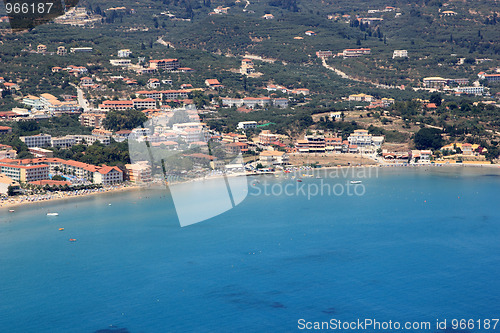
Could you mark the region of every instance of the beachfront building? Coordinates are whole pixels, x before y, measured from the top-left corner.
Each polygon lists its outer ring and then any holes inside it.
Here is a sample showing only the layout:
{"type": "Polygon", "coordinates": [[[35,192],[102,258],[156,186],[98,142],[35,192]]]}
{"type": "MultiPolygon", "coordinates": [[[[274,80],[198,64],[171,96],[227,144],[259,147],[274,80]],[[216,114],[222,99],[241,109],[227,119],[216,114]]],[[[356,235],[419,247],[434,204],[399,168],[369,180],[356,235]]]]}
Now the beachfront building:
{"type": "Polygon", "coordinates": [[[411,150],[409,158],[410,158],[410,163],[430,163],[431,158],[432,154],[432,151],[428,150],[411,150]]]}
{"type": "Polygon", "coordinates": [[[93,177],[93,182],[96,184],[111,185],[123,182],[123,172],[118,167],[114,166],[113,167],[104,165],[95,171],[93,177]]]}
{"type": "Polygon", "coordinates": [[[373,136],[369,134],[367,130],[361,129],[357,129],[348,137],[348,141],[349,145],[353,145],[357,146],[359,153],[374,153],[377,149],[381,147],[381,146],[384,141],[384,136],[373,136]]]}
{"type": "Polygon", "coordinates": [[[28,182],[37,180],[48,179],[49,177],[49,166],[45,164],[35,165],[21,165],[1,163],[0,166],[0,172],[15,181],[20,182],[28,182]]]}
{"type": "Polygon", "coordinates": [[[259,156],[259,163],[260,163],[265,166],[289,165],[289,156],[287,153],[280,151],[262,151],[259,156]]]}
{"type": "Polygon", "coordinates": [[[325,153],[326,149],[326,145],[325,136],[321,134],[317,134],[307,135],[303,139],[307,141],[308,148],[308,152],[311,153],[325,153]]]}
{"type": "Polygon", "coordinates": [[[151,167],[147,161],[142,161],[132,164],[127,164],[125,165],[127,176],[129,181],[135,183],[147,183],[152,181],[152,174],[151,167]]]}
{"type": "Polygon", "coordinates": [[[16,181],[9,177],[3,174],[0,174],[0,194],[5,195],[7,195],[9,190],[10,186],[13,191],[19,191],[20,187],[20,184],[16,181]]]}
{"type": "Polygon", "coordinates": [[[329,138],[325,138],[325,151],[328,152],[342,153],[343,142],[342,138],[338,137],[333,137],[329,138]]]}

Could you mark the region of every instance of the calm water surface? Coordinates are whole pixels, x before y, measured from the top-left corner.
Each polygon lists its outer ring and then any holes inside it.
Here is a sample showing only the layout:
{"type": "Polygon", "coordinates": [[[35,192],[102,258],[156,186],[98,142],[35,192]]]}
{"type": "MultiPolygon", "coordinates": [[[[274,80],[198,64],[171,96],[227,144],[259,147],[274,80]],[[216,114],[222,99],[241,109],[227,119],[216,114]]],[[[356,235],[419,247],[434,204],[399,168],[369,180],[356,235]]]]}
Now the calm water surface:
{"type": "MultiPolygon", "coordinates": [[[[298,320],[327,321],[333,318],[343,321],[371,318],[381,321],[430,321],[434,326],[436,319],[470,318],[475,319],[498,318],[500,305],[500,172],[493,170],[423,169],[381,170],[377,177],[362,179],[366,192],[363,196],[314,196],[309,199],[301,194],[275,196],[263,194],[264,186],[276,184],[297,186],[297,181],[272,178],[251,184],[250,194],[245,201],[234,209],[202,223],[180,229],[171,199],[165,191],[140,191],[16,208],[16,213],[0,212],[0,332],[298,332],[298,320]],[[48,211],[59,211],[58,217],[45,216],[48,211]]],[[[304,178],[302,184],[345,184],[345,179],[304,178]]]]}

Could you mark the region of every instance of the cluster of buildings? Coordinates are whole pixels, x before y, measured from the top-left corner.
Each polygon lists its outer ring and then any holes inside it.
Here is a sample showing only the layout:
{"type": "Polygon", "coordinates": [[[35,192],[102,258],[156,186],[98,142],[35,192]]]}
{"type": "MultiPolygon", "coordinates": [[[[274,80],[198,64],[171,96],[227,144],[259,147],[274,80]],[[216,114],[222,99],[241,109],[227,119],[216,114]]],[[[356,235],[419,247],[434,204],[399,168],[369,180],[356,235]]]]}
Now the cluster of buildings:
{"type": "Polygon", "coordinates": [[[78,75],[86,74],[88,71],[86,67],[82,66],[68,65],[70,66],[68,66],[64,68],[58,66],[52,67],[51,71],[54,73],[60,72],[62,71],[66,71],[71,74],[75,76],[80,76],[78,75]]]}
{"type": "Polygon", "coordinates": [[[368,102],[371,104],[366,108],[370,109],[379,108],[386,108],[394,104],[395,100],[391,98],[387,98],[377,99],[374,96],[362,93],[358,94],[353,94],[349,95],[348,99],[349,101],[358,102],[368,102]]]}
{"type": "Polygon", "coordinates": [[[50,180],[50,174],[54,174],[61,171],[64,174],[71,175],[95,184],[109,185],[118,183],[124,181],[123,172],[120,168],[113,166],[113,167],[105,165],[97,166],[72,160],[66,160],[58,158],[35,158],[31,159],[0,159],[0,172],[14,181],[26,183],[42,180],[50,180]]]}
{"type": "Polygon", "coordinates": [[[85,7],[74,7],[66,11],[65,14],[54,19],[54,23],[64,24],[74,26],[84,26],[90,24],[96,23],[101,21],[102,17],[100,15],[90,14],[85,7]]]}
{"type": "Polygon", "coordinates": [[[53,95],[46,93],[40,95],[40,97],[29,95],[23,98],[22,103],[32,111],[36,114],[36,111],[42,111],[47,114],[64,113],[69,113],[76,112],[80,110],[80,106],[77,102],[73,100],[65,101],[61,101],[53,95]]]}
{"type": "Polygon", "coordinates": [[[244,106],[252,109],[259,108],[263,108],[269,106],[273,106],[281,108],[285,108],[288,107],[289,101],[287,98],[280,98],[260,97],[256,97],[234,98],[225,97],[221,99],[222,105],[226,107],[240,107],[244,106]]]}
{"type": "Polygon", "coordinates": [[[334,54],[334,52],[332,51],[318,51],[316,52],[316,56],[320,58],[325,59],[336,56],[346,58],[360,57],[371,54],[371,49],[369,48],[359,48],[357,49],[345,49],[340,53],[334,54]]]}
{"type": "Polygon", "coordinates": [[[53,137],[47,134],[40,134],[29,136],[21,136],[20,139],[22,141],[26,144],[28,148],[42,147],[69,148],[77,144],[84,144],[91,145],[97,141],[105,145],[110,145],[111,132],[107,131],[103,132],[103,130],[95,129],[91,135],[70,135],[59,137],[53,137]]]}
{"type": "Polygon", "coordinates": [[[345,58],[359,57],[372,54],[371,53],[371,49],[369,48],[360,48],[356,49],[344,49],[341,55],[345,58]]]}
{"type": "Polygon", "coordinates": [[[305,136],[303,140],[298,140],[295,144],[295,148],[298,153],[326,153],[330,152],[341,153],[356,153],[373,154],[381,147],[384,141],[384,136],[374,136],[368,133],[368,131],[363,129],[359,129],[354,131],[348,138],[349,139],[343,141],[341,137],[325,137],[324,133],[318,132],[305,136]]]}
{"type": "Polygon", "coordinates": [[[467,86],[469,83],[469,79],[464,78],[458,79],[451,79],[439,77],[427,77],[423,79],[423,84],[425,88],[446,91],[451,91],[457,94],[467,94],[482,95],[485,91],[485,87],[480,85],[477,83],[471,86],[467,86]],[[455,86],[457,85],[459,86],[453,88],[449,86],[455,86]]]}
{"type": "Polygon", "coordinates": [[[488,74],[484,72],[479,72],[478,75],[479,79],[485,80],[488,82],[494,83],[495,82],[500,82],[500,73],[488,74]]]}
{"type": "Polygon", "coordinates": [[[310,92],[309,89],[304,88],[290,89],[287,88],[283,86],[270,84],[265,89],[269,92],[281,91],[282,93],[298,95],[309,95],[310,92]]]}

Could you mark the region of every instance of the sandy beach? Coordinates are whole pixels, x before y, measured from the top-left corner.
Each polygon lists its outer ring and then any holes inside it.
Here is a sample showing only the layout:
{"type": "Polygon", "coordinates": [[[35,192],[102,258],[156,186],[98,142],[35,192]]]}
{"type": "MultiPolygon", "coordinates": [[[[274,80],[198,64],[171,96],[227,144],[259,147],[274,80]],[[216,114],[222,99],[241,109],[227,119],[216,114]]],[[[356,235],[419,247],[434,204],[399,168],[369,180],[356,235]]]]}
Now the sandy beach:
{"type": "MultiPolygon", "coordinates": [[[[29,196],[25,195],[6,198],[0,201],[0,209],[12,210],[16,207],[32,204],[46,202],[52,202],[82,198],[105,193],[109,194],[141,189],[147,186],[132,184],[113,185],[99,189],[70,191],[57,191],[44,194],[31,195],[29,196]]],[[[441,168],[445,169],[468,168],[479,168],[500,170],[500,164],[468,163],[423,163],[419,164],[397,163],[389,163],[377,164],[374,160],[373,164],[355,163],[361,161],[352,161],[351,165],[324,166],[320,168],[316,168],[301,165],[289,166],[285,170],[293,172],[304,172],[313,170],[315,171],[350,168],[428,168],[441,168]]],[[[186,180],[187,182],[198,181],[211,180],[224,177],[221,173],[201,178],[197,178],[186,180]]],[[[284,170],[278,170],[274,172],[258,173],[246,173],[246,176],[257,176],[270,173],[277,174],[282,173],[284,170]]],[[[239,173],[237,174],[227,174],[226,177],[232,177],[243,176],[239,173]]],[[[174,185],[178,182],[170,182],[170,185],[174,185]]],[[[177,183],[184,183],[182,181],[177,183]]]]}
{"type": "Polygon", "coordinates": [[[104,187],[100,189],[71,191],[57,191],[44,194],[34,195],[29,196],[25,195],[10,197],[4,200],[0,201],[0,209],[7,209],[12,210],[13,208],[31,204],[47,202],[52,202],[68,200],[87,197],[100,194],[108,193],[117,193],[127,191],[140,189],[142,187],[137,185],[126,184],[124,185],[119,185],[104,187]]]}

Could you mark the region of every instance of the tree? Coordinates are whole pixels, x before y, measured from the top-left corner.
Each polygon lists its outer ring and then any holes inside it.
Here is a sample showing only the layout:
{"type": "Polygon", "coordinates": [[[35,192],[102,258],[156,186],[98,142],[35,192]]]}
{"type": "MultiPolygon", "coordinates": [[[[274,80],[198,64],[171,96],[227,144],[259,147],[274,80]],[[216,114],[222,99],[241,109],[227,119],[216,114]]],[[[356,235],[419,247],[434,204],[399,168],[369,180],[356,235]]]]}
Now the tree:
{"type": "Polygon", "coordinates": [[[64,181],[67,179],[60,175],[54,175],[53,177],[52,175],[52,180],[60,181],[64,181]]]}
{"type": "Polygon", "coordinates": [[[437,93],[433,93],[430,97],[429,101],[431,102],[429,103],[434,103],[435,105],[439,107],[441,104],[442,103],[442,99],[441,94],[437,93]]]}
{"type": "Polygon", "coordinates": [[[415,147],[418,149],[428,149],[430,148],[435,149],[440,149],[443,145],[443,140],[441,135],[441,131],[439,129],[431,128],[421,128],[415,135],[414,139],[415,147]]]}
{"type": "Polygon", "coordinates": [[[16,193],[15,188],[11,185],[9,185],[7,190],[7,194],[8,196],[12,196],[16,195],[16,193]]]}
{"type": "Polygon", "coordinates": [[[126,130],[130,130],[135,128],[143,124],[147,120],[147,116],[143,112],[136,110],[130,109],[132,110],[112,110],[107,113],[105,118],[103,122],[104,127],[110,130],[117,131],[125,129],[126,130]]]}

